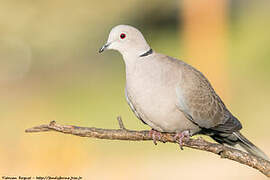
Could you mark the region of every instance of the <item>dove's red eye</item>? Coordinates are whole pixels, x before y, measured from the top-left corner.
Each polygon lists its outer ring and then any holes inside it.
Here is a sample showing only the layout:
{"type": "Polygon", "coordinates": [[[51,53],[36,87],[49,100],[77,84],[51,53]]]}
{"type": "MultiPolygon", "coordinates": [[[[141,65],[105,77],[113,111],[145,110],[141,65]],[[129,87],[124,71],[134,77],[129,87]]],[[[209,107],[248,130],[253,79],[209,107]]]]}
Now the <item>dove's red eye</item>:
{"type": "Polygon", "coordinates": [[[120,36],[121,40],[122,39],[126,38],[126,34],[125,33],[121,33],[120,36]]]}

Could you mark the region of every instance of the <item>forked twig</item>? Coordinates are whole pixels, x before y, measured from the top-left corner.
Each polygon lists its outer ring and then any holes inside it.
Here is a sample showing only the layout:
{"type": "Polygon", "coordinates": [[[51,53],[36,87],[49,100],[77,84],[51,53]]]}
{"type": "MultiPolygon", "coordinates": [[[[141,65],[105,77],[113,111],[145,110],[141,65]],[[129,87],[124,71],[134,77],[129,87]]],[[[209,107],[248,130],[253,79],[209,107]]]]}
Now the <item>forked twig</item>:
{"type": "MultiPolygon", "coordinates": [[[[83,137],[89,137],[102,139],[119,140],[139,141],[152,140],[152,138],[149,133],[149,131],[138,131],[126,129],[120,116],[117,118],[120,129],[106,129],[91,127],[82,127],[70,125],[62,125],[58,124],[54,121],[51,121],[48,125],[44,125],[36,126],[32,128],[26,129],[25,132],[30,133],[36,132],[55,131],[63,133],[70,134],[83,137]]],[[[261,158],[248,153],[219,144],[206,141],[201,137],[196,139],[192,138],[187,139],[183,139],[183,146],[191,148],[210,152],[218,155],[222,158],[229,159],[251,167],[258,170],[262,173],[268,177],[270,177],[270,162],[261,158]]],[[[158,141],[164,142],[177,143],[174,138],[174,133],[161,133],[161,137],[158,141]]]]}

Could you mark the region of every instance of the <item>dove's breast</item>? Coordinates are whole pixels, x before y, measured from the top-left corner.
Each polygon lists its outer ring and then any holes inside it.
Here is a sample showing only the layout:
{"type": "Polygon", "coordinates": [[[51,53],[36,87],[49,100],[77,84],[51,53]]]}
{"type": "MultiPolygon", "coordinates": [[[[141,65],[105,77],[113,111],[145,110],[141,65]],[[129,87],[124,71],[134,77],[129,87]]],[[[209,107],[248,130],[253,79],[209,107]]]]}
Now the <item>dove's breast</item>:
{"type": "Polygon", "coordinates": [[[126,89],[126,93],[127,101],[137,117],[156,130],[166,132],[173,132],[187,130],[198,131],[199,127],[186,118],[182,112],[178,109],[177,105],[178,101],[176,93],[176,88],[181,80],[181,72],[175,67],[171,67],[168,63],[164,62],[152,62],[152,60],[147,61],[147,58],[146,60],[136,64],[131,70],[127,66],[126,89]]]}

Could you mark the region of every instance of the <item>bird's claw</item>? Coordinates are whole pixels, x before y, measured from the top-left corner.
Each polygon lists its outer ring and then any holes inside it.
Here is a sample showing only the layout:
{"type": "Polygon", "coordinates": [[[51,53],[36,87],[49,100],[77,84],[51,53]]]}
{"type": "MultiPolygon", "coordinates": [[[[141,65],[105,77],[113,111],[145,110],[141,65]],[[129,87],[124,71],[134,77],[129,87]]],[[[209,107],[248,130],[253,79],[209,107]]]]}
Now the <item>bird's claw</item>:
{"type": "Polygon", "coordinates": [[[157,140],[159,140],[160,142],[161,138],[161,132],[157,131],[153,129],[152,128],[149,132],[149,135],[152,137],[153,141],[154,144],[157,145],[157,140]]]}
{"type": "Polygon", "coordinates": [[[174,139],[176,141],[178,141],[179,145],[181,150],[183,150],[183,139],[186,138],[189,140],[190,136],[190,132],[188,130],[184,130],[186,131],[179,132],[175,134],[174,139]]]}

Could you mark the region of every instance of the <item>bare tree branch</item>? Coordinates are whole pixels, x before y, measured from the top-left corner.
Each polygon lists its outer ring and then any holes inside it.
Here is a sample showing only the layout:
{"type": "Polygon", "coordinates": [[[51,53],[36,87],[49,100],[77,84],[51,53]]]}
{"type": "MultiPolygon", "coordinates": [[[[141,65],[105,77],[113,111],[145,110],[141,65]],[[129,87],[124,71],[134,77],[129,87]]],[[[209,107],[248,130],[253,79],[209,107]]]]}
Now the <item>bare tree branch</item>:
{"type": "MultiPolygon", "coordinates": [[[[82,127],[70,125],[62,125],[58,124],[57,125],[55,121],[51,121],[49,125],[42,125],[31,128],[25,130],[25,132],[30,133],[34,132],[55,131],[63,133],[70,134],[83,137],[90,137],[102,139],[119,140],[139,141],[152,140],[152,138],[149,133],[149,131],[141,131],[129,130],[125,128],[123,123],[121,117],[117,117],[118,122],[121,129],[106,129],[91,127],[82,127]]],[[[226,158],[246,165],[256,169],[268,177],[270,177],[270,162],[261,158],[255,156],[220,144],[208,142],[200,137],[196,139],[192,138],[183,140],[183,146],[195,149],[211,152],[218,155],[222,158],[226,158]]],[[[159,141],[164,142],[177,143],[174,138],[174,133],[162,133],[161,138],[159,141]]]]}

